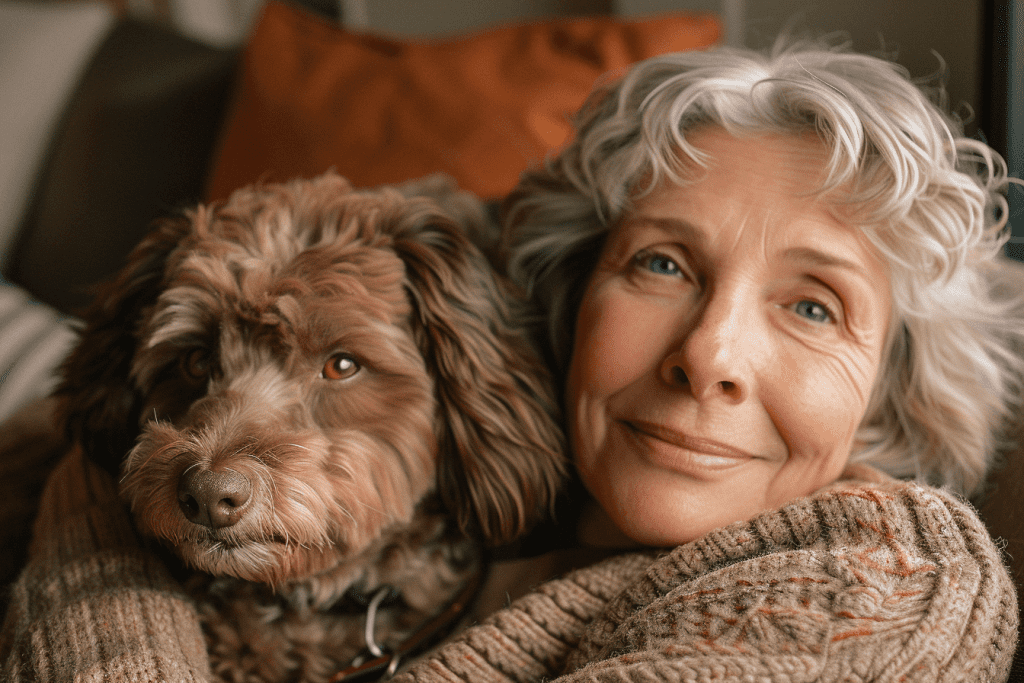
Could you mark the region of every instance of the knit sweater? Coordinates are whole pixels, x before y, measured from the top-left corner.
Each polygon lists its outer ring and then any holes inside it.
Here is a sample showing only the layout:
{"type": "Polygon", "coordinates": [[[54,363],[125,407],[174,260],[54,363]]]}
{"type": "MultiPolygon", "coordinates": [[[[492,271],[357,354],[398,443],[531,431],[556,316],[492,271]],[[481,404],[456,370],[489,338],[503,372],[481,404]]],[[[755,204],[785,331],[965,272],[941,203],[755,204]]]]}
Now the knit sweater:
{"type": "MultiPolygon", "coordinates": [[[[877,477],[874,482],[844,482],[747,521],[725,527],[669,552],[628,553],[546,583],[414,664],[399,677],[399,683],[473,682],[685,680],[689,681],[1005,681],[1017,636],[1016,595],[1001,557],[970,505],[942,491],[877,477]]],[[[117,498],[114,482],[75,452],[66,457],[47,483],[27,566],[12,590],[10,608],[0,636],[0,679],[8,681],[199,681],[210,679],[198,617],[184,593],[155,558],[143,551],[117,498]]]]}
{"type": "Polygon", "coordinates": [[[10,593],[10,603],[0,635],[0,681],[50,682],[65,681],[156,683],[170,682],[195,683],[212,680],[197,612],[183,590],[157,558],[144,550],[118,497],[114,479],[74,450],[57,465],[44,489],[29,551],[29,561],[10,593]]]}
{"type": "Polygon", "coordinates": [[[743,523],[732,524],[664,554],[625,554],[549,582],[467,631],[398,677],[394,683],[521,683],[554,679],[554,683],[648,681],[756,681],[764,683],[808,681],[900,681],[985,682],[1006,680],[1017,638],[1018,620],[1014,588],[997,550],[971,506],[944,491],[875,476],[872,482],[844,482],[743,523]]]}

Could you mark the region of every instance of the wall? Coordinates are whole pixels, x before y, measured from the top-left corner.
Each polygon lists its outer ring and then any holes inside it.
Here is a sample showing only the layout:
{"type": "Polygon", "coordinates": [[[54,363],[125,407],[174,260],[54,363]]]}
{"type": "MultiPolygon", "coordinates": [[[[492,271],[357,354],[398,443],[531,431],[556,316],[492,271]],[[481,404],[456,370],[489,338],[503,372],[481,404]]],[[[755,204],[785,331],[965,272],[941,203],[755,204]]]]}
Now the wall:
{"type": "Polygon", "coordinates": [[[812,3],[805,0],[748,0],[746,14],[746,41],[748,45],[762,46],[792,21],[799,29],[805,26],[816,31],[848,31],[856,49],[869,52],[883,50],[890,53],[916,77],[923,77],[937,72],[943,66],[933,51],[945,61],[949,102],[955,112],[966,103],[965,118],[973,112],[980,116],[983,105],[980,89],[982,61],[982,0],[830,0],[812,3]]]}

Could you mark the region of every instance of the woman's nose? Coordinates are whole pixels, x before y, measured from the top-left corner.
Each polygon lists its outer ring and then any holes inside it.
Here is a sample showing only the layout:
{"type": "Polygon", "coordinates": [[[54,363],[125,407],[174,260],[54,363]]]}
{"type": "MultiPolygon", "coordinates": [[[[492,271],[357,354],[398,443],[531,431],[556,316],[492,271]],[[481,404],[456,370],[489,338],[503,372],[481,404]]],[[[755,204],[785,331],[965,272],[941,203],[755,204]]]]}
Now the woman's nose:
{"type": "Polygon", "coordinates": [[[740,300],[723,296],[710,301],[684,324],[680,342],[666,355],[661,368],[662,379],[674,386],[688,386],[695,399],[704,400],[717,396],[736,403],[744,401],[754,388],[756,359],[764,350],[756,347],[764,341],[757,342],[756,324],[746,312],[750,307],[740,300]]]}

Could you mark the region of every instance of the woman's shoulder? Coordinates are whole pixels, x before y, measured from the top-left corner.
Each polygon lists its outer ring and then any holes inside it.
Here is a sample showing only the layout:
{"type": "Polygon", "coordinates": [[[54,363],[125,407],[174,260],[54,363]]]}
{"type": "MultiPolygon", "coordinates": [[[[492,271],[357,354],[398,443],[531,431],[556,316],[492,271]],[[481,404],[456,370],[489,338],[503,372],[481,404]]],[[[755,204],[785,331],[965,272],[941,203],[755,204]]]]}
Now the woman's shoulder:
{"type": "Polygon", "coordinates": [[[547,582],[463,634],[401,679],[406,683],[440,680],[507,680],[505,673],[515,670],[519,680],[550,678],[560,681],[683,678],[715,669],[726,680],[841,680],[853,671],[864,681],[913,674],[915,680],[1004,680],[1017,636],[1016,595],[1000,553],[967,500],[940,489],[893,479],[874,471],[855,468],[837,483],[813,494],[668,551],[625,554],[611,557],[547,582]]]}
{"type": "Polygon", "coordinates": [[[815,672],[816,680],[832,680],[831,675],[852,666],[868,681],[906,665],[957,673],[951,680],[1000,680],[1015,646],[1018,618],[1015,591],[1000,552],[969,503],[945,490],[881,476],[849,477],[810,496],[718,530],[650,562],[638,580],[624,589],[591,624],[568,661],[567,672],[586,665],[611,666],[607,655],[614,652],[659,653],[657,666],[684,670],[709,665],[726,654],[745,674],[775,680],[769,673],[781,670],[815,672]]]}
{"type": "MultiPolygon", "coordinates": [[[[941,575],[974,573],[979,579],[978,591],[992,590],[1012,600],[1015,608],[1015,594],[1002,551],[994,542],[973,506],[963,497],[943,489],[909,481],[895,479],[864,465],[848,470],[849,475],[811,495],[761,513],[751,519],[718,529],[691,543],[676,548],[647,568],[646,575],[664,589],[702,579],[733,565],[743,565],[730,571],[738,575],[746,571],[754,576],[776,563],[787,582],[795,581],[794,564],[801,555],[827,573],[847,567],[846,580],[852,584],[871,580],[895,583],[912,581],[941,582],[941,575]]],[[[969,589],[956,581],[952,581],[962,592],[969,589]]]]}

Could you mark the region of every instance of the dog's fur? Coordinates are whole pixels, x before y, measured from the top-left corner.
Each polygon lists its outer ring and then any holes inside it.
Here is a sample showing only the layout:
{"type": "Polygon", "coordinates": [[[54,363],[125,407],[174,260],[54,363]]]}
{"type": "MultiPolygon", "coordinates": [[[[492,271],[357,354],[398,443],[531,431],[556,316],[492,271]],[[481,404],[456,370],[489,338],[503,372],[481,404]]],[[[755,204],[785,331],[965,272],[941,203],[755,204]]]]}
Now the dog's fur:
{"type": "Polygon", "coordinates": [[[511,324],[507,294],[465,232],[480,229],[483,213],[475,200],[436,179],[405,187],[357,191],[335,174],[313,180],[246,188],[221,205],[203,206],[160,223],[86,312],[81,341],[64,365],[58,393],[62,421],[91,457],[117,473],[139,531],[167,546],[196,573],[188,582],[205,623],[215,672],[226,680],[325,680],[363,645],[363,612],[340,610],[338,605],[390,585],[401,597],[378,618],[378,641],[392,643],[441,608],[480,565],[480,542],[496,544],[512,540],[548,509],[566,473],[551,385],[525,339],[511,324]]]}

